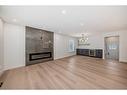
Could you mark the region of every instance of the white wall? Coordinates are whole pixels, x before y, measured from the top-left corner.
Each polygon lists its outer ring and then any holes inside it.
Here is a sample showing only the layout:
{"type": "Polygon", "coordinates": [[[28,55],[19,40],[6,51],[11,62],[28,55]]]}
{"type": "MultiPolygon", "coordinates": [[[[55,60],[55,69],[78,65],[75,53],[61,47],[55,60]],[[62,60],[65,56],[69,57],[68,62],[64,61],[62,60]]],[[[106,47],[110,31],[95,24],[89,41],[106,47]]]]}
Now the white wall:
{"type": "Polygon", "coordinates": [[[4,68],[5,70],[14,68],[22,66],[25,66],[25,27],[23,26],[21,26],[10,24],[5,23],[4,26],[4,68]]]}
{"type": "Polygon", "coordinates": [[[0,21],[0,76],[2,74],[3,70],[4,66],[3,68],[4,62],[4,40],[3,35],[4,37],[3,26],[3,22],[1,18],[0,21]]]}
{"type": "Polygon", "coordinates": [[[76,51],[72,52],[69,52],[69,40],[74,40],[75,42],[75,46],[77,46],[77,39],[73,37],[68,36],[56,33],[54,33],[54,59],[57,59],[70,56],[75,55],[76,55],[76,51]]]}
{"type": "Polygon", "coordinates": [[[103,49],[103,39],[102,41],[103,37],[103,34],[95,34],[93,35],[89,35],[88,38],[88,43],[91,45],[79,45],[78,48],[92,49],[103,49]]]}
{"type": "Polygon", "coordinates": [[[120,47],[120,57],[119,61],[123,62],[127,62],[127,31],[123,31],[125,32],[120,33],[120,44],[121,42],[120,47]]]}

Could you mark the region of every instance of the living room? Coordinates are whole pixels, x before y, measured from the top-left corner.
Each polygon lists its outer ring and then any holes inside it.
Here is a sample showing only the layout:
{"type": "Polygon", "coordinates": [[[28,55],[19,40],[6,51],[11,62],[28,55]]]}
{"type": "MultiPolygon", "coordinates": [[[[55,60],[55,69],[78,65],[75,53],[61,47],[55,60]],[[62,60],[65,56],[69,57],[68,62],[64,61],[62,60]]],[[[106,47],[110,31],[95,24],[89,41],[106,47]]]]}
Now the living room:
{"type": "Polygon", "coordinates": [[[126,39],[127,31],[127,12],[127,6],[61,6],[30,6],[26,5],[22,6],[14,6],[1,5],[0,8],[0,71],[0,89],[4,90],[8,89],[31,89],[52,90],[56,89],[61,90],[70,90],[77,89],[81,90],[90,89],[127,89],[127,76],[126,78],[127,70],[127,55],[126,51],[127,47],[126,39]]]}

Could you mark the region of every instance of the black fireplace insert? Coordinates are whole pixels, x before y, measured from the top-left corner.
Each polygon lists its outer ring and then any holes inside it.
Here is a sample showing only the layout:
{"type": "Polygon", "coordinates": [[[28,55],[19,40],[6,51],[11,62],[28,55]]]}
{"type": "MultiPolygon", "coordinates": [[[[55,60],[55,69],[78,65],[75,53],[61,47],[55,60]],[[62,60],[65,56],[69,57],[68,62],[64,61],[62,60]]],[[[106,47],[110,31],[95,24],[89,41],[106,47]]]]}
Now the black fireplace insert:
{"type": "Polygon", "coordinates": [[[52,56],[52,52],[42,52],[40,53],[30,53],[29,56],[29,61],[39,60],[42,59],[51,58],[52,56]]]}

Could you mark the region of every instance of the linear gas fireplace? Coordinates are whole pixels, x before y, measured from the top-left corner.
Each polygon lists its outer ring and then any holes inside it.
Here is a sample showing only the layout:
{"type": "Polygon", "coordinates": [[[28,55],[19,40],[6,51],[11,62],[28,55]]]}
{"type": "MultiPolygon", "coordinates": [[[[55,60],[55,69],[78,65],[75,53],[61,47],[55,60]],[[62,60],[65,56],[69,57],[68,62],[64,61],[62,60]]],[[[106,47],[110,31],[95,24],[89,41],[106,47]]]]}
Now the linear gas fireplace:
{"type": "Polygon", "coordinates": [[[51,60],[53,60],[53,32],[51,32],[44,30],[34,28],[30,27],[27,26],[26,29],[26,65],[28,65],[40,63],[51,60]]]}
{"type": "Polygon", "coordinates": [[[41,53],[30,53],[29,56],[29,60],[31,61],[43,59],[51,58],[52,56],[51,52],[43,52],[41,53]]]}

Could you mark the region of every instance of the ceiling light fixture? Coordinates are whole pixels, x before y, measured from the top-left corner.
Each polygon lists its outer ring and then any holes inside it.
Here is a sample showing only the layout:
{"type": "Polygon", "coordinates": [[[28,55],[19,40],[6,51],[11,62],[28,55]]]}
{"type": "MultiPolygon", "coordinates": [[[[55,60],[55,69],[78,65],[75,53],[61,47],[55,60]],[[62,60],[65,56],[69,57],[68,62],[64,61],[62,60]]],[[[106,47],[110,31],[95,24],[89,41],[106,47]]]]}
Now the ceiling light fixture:
{"type": "Polygon", "coordinates": [[[11,21],[16,22],[17,22],[17,19],[14,19],[11,21]]]}
{"type": "Polygon", "coordinates": [[[79,39],[78,41],[79,45],[90,45],[88,42],[87,44],[88,40],[88,36],[84,34],[82,34],[82,35],[79,39]]]}
{"type": "Polygon", "coordinates": [[[81,26],[84,26],[84,23],[80,23],[81,26]]]}
{"type": "Polygon", "coordinates": [[[62,10],[61,13],[65,15],[66,14],[66,10],[62,10]]]}

